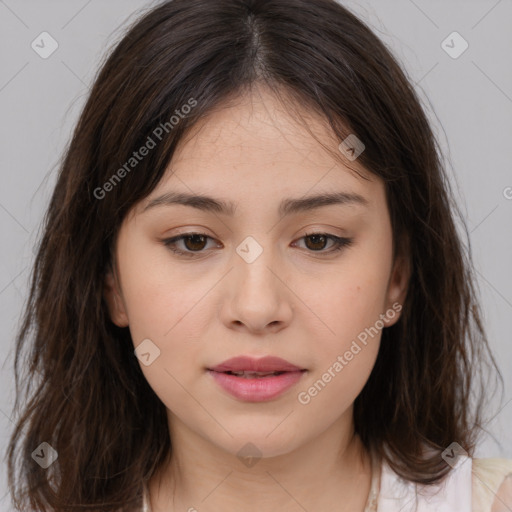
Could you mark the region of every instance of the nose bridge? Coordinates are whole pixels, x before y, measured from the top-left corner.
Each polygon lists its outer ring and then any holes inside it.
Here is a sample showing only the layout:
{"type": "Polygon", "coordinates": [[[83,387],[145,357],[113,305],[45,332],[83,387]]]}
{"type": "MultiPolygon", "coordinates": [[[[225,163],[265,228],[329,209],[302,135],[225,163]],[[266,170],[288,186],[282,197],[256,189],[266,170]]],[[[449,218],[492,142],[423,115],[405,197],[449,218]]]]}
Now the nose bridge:
{"type": "Polygon", "coordinates": [[[278,265],[276,261],[274,248],[271,246],[269,241],[270,237],[266,237],[264,241],[262,236],[257,236],[262,242],[261,244],[255,237],[251,235],[246,237],[236,248],[237,257],[235,259],[236,275],[240,276],[242,289],[250,293],[258,293],[265,290],[268,294],[276,291],[273,281],[276,279],[273,273],[269,270],[278,265]]]}
{"type": "Polygon", "coordinates": [[[262,244],[253,236],[247,236],[236,248],[232,286],[233,293],[230,294],[229,321],[243,324],[250,329],[263,329],[268,325],[282,325],[290,320],[291,308],[284,284],[276,275],[281,265],[276,260],[276,252],[274,248],[268,245],[270,237],[266,237],[262,244]]]}

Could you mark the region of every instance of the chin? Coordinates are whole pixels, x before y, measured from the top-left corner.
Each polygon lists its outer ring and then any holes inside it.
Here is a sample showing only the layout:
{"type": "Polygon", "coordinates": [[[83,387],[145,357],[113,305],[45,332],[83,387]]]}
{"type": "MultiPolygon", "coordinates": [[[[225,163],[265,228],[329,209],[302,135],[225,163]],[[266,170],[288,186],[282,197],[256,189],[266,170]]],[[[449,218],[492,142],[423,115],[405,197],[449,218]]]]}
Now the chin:
{"type": "Polygon", "coordinates": [[[231,454],[238,457],[243,457],[270,458],[285,455],[292,452],[300,446],[301,442],[292,431],[283,429],[279,431],[283,425],[277,428],[278,422],[269,427],[266,421],[264,425],[253,421],[250,426],[236,430],[232,430],[227,427],[233,437],[224,437],[219,447],[231,454]]]}

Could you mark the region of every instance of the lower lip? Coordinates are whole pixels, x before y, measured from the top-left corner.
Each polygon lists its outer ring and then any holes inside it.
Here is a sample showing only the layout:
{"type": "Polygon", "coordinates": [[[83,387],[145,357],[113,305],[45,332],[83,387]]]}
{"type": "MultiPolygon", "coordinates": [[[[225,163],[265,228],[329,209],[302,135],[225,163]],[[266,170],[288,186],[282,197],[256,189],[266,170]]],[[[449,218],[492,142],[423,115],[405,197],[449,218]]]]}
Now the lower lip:
{"type": "Polygon", "coordinates": [[[239,400],[251,402],[260,402],[272,400],[286,391],[298,382],[301,378],[304,371],[285,372],[279,375],[274,376],[251,378],[245,378],[225,373],[208,370],[209,372],[220,387],[239,400]]]}

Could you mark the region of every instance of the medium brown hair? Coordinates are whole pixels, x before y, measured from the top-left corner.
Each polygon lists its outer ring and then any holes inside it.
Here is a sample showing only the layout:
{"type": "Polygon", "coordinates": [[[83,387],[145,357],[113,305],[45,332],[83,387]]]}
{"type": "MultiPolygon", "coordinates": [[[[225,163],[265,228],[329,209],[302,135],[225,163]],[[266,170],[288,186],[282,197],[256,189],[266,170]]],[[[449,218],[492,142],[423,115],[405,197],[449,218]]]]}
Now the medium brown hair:
{"type": "Polygon", "coordinates": [[[134,354],[130,331],[112,324],[103,294],[104,278],[112,263],[112,252],[120,224],[131,209],[157,186],[183,136],[196,122],[259,82],[323,116],[340,142],[351,132],[366,144],[357,162],[384,181],[396,249],[410,261],[411,275],[400,321],[384,330],[375,367],[354,405],[355,429],[368,449],[376,450],[397,473],[410,480],[425,483],[437,482],[450,470],[440,453],[455,440],[472,455],[482,416],[483,369],[492,367],[499,376],[484,334],[474,290],[470,259],[453,222],[456,213],[441,157],[441,153],[416,92],[391,53],[365,24],[334,0],[171,0],[153,7],[134,23],[101,66],[64,156],[46,215],[32,274],[29,296],[16,342],[16,427],[8,446],[9,482],[16,510],[93,510],[97,511],[134,510],[141,506],[142,486],[172,454],[165,408],[145,379],[134,354]],[[98,199],[98,191],[151,135],[193,97],[197,103],[132,170],[98,199]],[[58,452],[58,458],[47,470],[38,466],[30,455],[44,440],[58,452]]]}

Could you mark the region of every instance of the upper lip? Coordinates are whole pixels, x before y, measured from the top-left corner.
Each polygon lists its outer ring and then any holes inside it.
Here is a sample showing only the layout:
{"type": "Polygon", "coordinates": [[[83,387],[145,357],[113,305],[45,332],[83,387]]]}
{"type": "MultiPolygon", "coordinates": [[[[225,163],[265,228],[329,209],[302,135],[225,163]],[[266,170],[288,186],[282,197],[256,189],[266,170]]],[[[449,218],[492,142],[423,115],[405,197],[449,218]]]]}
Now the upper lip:
{"type": "Polygon", "coordinates": [[[261,372],[275,372],[279,371],[284,372],[301,371],[301,368],[281,358],[272,356],[267,356],[260,358],[256,358],[248,356],[239,356],[227,360],[215,366],[208,368],[210,370],[218,372],[225,372],[229,371],[236,372],[244,371],[261,372]]]}

